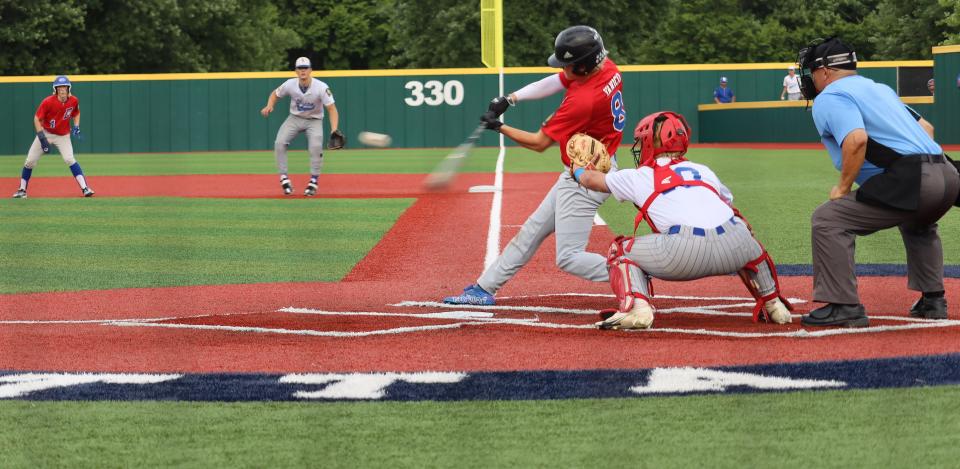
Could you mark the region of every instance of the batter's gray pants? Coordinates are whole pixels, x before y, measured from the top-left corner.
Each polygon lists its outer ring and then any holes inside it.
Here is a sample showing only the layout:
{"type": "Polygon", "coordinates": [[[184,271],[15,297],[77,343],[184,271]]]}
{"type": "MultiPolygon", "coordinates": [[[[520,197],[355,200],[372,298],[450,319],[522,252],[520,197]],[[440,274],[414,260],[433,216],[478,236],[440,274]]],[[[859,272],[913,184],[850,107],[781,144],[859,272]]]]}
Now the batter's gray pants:
{"type": "Polygon", "coordinates": [[[320,175],[323,163],[323,119],[308,119],[290,114],[285,120],[278,131],[275,143],[275,156],[279,174],[288,174],[288,165],[287,150],[288,146],[297,135],[302,132],[306,133],[310,158],[310,175],[320,175]]]}
{"type": "MultiPolygon", "coordinates": [[[[663,233],[646,235],[635,238],[634,244],[626,254],[629,259],[638,264],[639,268],[630,265],[632,290],[650,297],[645,275],[664,280],[691,280],[711,276],[735,273],[744,268],[747,263],[756,259],[762,254],[762,248],[742,221],[738,218],[734,218],[717,227],[696,230],[704,235],[695,234],[694,227],[678,225],[678,232],[674,234],[663,233]]],[[[766,262],[758,266],[758,273],[749,272],[750,277],[756,282],[761,296],[775,292],[775,283],[766,262]]]]}
{"type": "MultiPolygon", "coordinates": [[[[600,254],[585,252],[595,215],[599,206],[608,198],[610,194],[588,190],[580,186],[568,172],[563,172],[539,206],[530,216],[493,264],[476,281],[486,292],[495,293],[529,261],[542,243],[552,233],[556,232],[556,265],[564,271],[589,281],[604,282],[609,280],[605,257],[600,254]]],[[[616,163],[614,159],[611,171],[616,171],[616,163]]]]}
{"type": "Polygon", "coordinates": [[[950,208],[956,199],[960,182],[955,168],[949,163],[921,163],[921,185],[919,209],[915,211],[903,211],[857,202],[854,191],[841,198],[826,202],[818,207],[812,215],[812,233],[814,301],[827,303],[858,304],[857,280],[855,274],[855,236],[865,236],[880,230],[898,226],[906,249],[908,288],[920,292],[943,291],[943,250],[936,223],[950,208]]]}

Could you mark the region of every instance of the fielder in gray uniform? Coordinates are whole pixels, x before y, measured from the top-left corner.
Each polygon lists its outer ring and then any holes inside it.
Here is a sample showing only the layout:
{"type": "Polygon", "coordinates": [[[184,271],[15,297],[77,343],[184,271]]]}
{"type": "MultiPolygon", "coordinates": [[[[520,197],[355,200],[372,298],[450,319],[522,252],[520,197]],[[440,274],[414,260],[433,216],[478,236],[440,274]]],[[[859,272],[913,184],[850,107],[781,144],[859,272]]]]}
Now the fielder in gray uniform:
{"type": "MultiPolygon", "coordinates": [[[[493,99],[488,110],[481,118],[487,129],[498,131],[526,148],[541,152],[558,142],[563,164],[570,165],[566,148],[569,138],[577,133],[584,133],[602,142],[610,155],[614,155],[621,141],[626,118],[622,94],[622,78],[616,65],[608,57],[598,32],[589,26],[574,26],[563,31],[557,36],[554,55],[549,57],[548,64],[563,70],[506,96],[493,99]],[[557,110],[535,134],[503,124],[499,118],[510,106],[527,99],[536,99],[566,89],[564,99],[557,110]]],[[[461,294],[444,298],[444,302],[454,304],[495,305],[494,294],[530,260],[543,241],[552,233],[556,233],[556,264],[564,271],[588,280],[605,282],[609,279],[603,255],[585,251],[597,209],[610,195],[583,189],[573,180],[568,171],[563,171],[538,207],[492,265],[484,271],[475,284],[467,286],[461,294]]]]}
{"type": "Polygon", "coordinates": [[[960,179],[957,170],[934,140],[932,126],[906,107],[891,88],[858,75],[856,52],[837,38],[815,41],[799,52],[798,62],[801,69],[801,90],[806,98],[814,100],[812,114],[816,127],[836,169],[840,171],[839,180],[829,193],[829,200],[815,210],[811,218],[813,258],[813,300],[828,303],[801,318],[803,325],[858,327],[870,325],[865,309],[858,297],[854,254],[856,237],[895,227],[899,229],[906,249],[908,289],[922,293],[909,312],[911,316],[930,319],[948,318],[943,279],[943,249],[936,224],[953,204],[959,204],[960,179]],[[860,186],[852,190],[854,181],[860,186]]]}
{"type": "MultiPolygon", "coordinates": [[[[331,130],[331,144],[337,138],[342,141],[342,133],[338,130],[339,116],[331,90],[324,82],[311,77],[312,70],[310,60],[304,56],[296,59],[296,70],[297,78],[292,78],[286,81],[270,94],[267,105],[260,112],[265,117],[269,116],[279,98],[290,96],[290,114],[279,129],[275,142],[275,155],[283,194],[290,195],[293,191],[293,186],[288,177],[287,150],[289,144],[299,133],[304,132],[307,138],[310,157],[310,179],[304,192],[305,196],[314,196],[318,189],[318,180],[323,164],[323,127],[324,107],[329,114],[331,130]]],[[[332,150],[340,147],[331,145],[332,150]]]]}
{"type": "Polygon", "coordinates": [[[650,302],[649,277],[667,280],[689,280],[738,272],[757,302],[753,312],[755,321],[765,312],[768,319],[781,324],[791,322],[789,306],[781,296],[773,262],[753,236],[749,226],[732,206],[733,196],[708,167],[684,159],[689,142],[690,129],[683,117],[671,112],[658,112],[645,117],[635,128],[634,159],[638,169],[604,173],[595,170],[576,167],[571,168],[574,177],[585,187],[594,191],[611,193],[617,200],[633,202],[640,210],[635,226],[645,219],[654,233],[634,238],[619,237],[612,243],[607,257],[611,286],[619,301],[617,311],[610,311],[598,325],[601,329],[643,329],[651,327],[655,311],[650,302]]]}

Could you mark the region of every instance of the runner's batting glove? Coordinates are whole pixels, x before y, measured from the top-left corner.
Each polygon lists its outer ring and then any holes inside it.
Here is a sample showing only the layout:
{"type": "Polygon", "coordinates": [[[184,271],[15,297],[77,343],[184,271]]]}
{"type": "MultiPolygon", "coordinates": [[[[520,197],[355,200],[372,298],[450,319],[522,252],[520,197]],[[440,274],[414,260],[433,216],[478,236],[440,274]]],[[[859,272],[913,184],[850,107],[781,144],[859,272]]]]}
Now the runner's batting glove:
{"type": "Polygon", "coordinates": [[[480,120],[486,129],[493,130],[499,132],[501,127],[504,124],[498,119],[498,115],[492,111],[488,111],[482,115],[480,120]]]}
{"type": "Polygon", "coordinates": [[[42,130],[37,132],[37,137],[40,143],[43,153],[49,153],[50,149],[49,143],[46,137],[44,132],[42,130]]]}
{"type": "Polygon", "coordinates": [[[517,104],[511,100],[508,96],[501,96],[493,99],[490,103],[488,107],[488,112],[493,112],[497,118],[498,117],[505,113],[509,106],[517,104]]]}
{"type": "Polygon", "coordinates": [[[74,138],[79,142],[83,142],[85,137],[81,134],[79,126],[73,126],[71,132],[74,138]]]}

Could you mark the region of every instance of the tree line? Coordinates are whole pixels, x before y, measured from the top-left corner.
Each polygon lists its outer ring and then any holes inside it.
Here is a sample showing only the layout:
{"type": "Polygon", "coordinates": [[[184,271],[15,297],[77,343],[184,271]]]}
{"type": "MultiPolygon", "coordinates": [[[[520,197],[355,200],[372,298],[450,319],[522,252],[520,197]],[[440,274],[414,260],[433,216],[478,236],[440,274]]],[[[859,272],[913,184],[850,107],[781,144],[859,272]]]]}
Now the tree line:
{"type": "MultiPolygon", "coordinates": [[[[102,0],[0,0],[0,75],[21,75],[270,71],[289,69],[297,56],[311,57],[315,69],[339,70],[480,67],[479,1],[471,0],[102,0]]],[[[960,44],[960,0],[669,0],[651,1],[611,0],[504,0],[505,66],[544,66],[557,32],[573,24],[588,24],[599,30],[612,57],[621,64],[793,62],[797,50],[813,38],[838,35],[855,47],[861,60],[910,60],[930,58],[933,45],[960,44]]]]}

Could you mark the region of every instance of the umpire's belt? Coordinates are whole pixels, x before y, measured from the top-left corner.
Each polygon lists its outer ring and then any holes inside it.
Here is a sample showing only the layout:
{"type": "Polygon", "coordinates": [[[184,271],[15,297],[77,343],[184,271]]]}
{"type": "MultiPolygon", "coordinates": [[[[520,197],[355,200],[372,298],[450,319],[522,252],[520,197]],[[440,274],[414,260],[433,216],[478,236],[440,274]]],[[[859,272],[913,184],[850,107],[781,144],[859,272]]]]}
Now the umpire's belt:
{"type": "MultiPolygon", "coordinates": [[[[737,223],[735,216],[730,218],[727,222],[714,228],[707,229],[696,227],[691,227],[692,234],[696,236],[705,237],[708,232],[714,232],[718,235],[724,234],[727,230],[722,226],[728,223],[736,225],[737,223]]],[[[676,234],[680,233],[682,229],[682,225],[673,225],[668,229],[667,234],[676,234]]]]}

